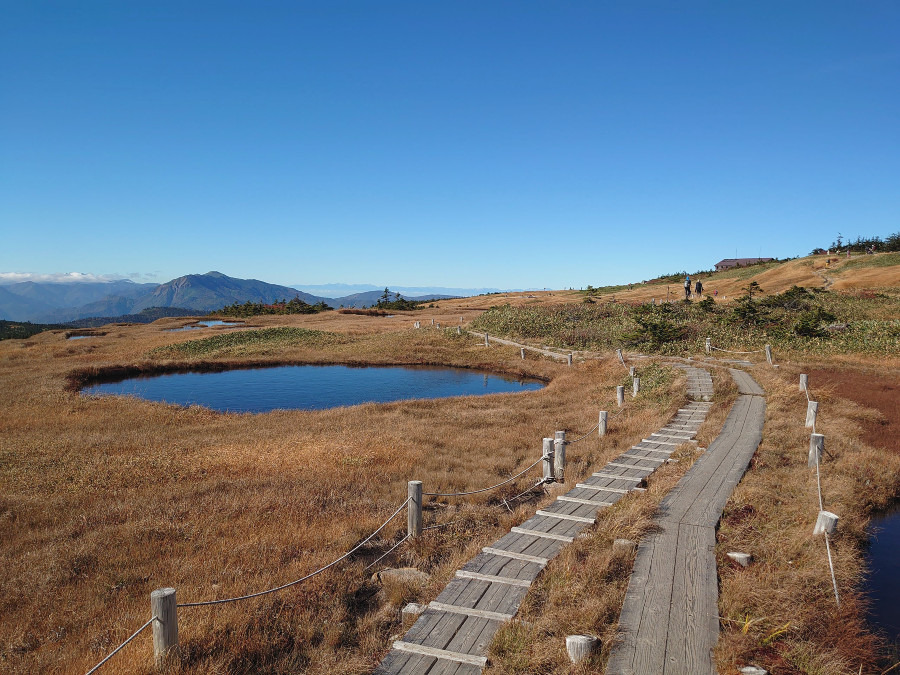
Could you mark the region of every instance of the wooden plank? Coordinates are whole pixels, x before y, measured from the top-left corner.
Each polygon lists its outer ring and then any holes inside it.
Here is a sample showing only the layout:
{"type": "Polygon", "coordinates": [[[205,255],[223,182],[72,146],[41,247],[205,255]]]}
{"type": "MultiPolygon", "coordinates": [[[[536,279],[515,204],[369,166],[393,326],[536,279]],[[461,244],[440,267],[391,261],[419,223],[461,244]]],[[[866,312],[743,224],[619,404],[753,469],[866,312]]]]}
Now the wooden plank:
{"type": "Polygon", "coordinates": [[[604,506],[612,506],[615,502],[596,500],[585,499],[563,496],[559,496],[557,500],[589,505],[604,506]]]}
{"type": "Polygon", "coordinates": [[[513,618],[512,614],[501,613],[454,605],[432,601],[428,606],[434,610],[481,618],[494,621],[507,621],[513,618]]]}
{"type": "Polygon", "coordinates": [[[702,675],[715,675],[716,671],[712,656],[712,652],[718,638],[717,581],[715,558],[715,527],[680,525],[678,532],[678,555],[674,572],[668,635],[679,637],[667,644],[665,670],[666,675],[679,675],[683,673],[702,675]]]}
{"type": "Polygon", "coordinates": [[[639,483],[642,479],[640,478],[614,474],[610,472],[604,472],[596,472],[592,474],[593,477],[604,478],[609,478],[619,480],[629,481],[639,483]]]}
{"type": "Polygon", "coordinates": [[[425,646],[401,641],[395,641],[392,648],[401,651],[454,661],[483,668],[487,666],[487,658],[482,656],[476,656],[440,649],[425,646]]]}
{"type": "Polygon", "coordinates": [[[592,524],[596,522],[596,518],[585,517],[568,515],[569,514],[554,513],[542,510],[538,510],[535,514],[549,517],[568,520],[589,524],[592,524]]]}
{"type": "Polygon", "coordinates": [[[462,570],[456,570],[456,576],[462,578],[474,579],[494,583],[498,583],[529,588],[532,582],[515,578],[506,577],[495,575],[484,574],[462,570]]]}
{"type": "Polygon", "coordinates": [[[532,530],[520,527],[512,527],[510,531],[517,533],[526,535],[546,538],[569,543],[574,542],[574,537],[571,536],[561,535],[536,530],[532,530]]]}
{"type": "Polygon", "coordinates": [[[627,494],[631,492],[631,489],[614,488],[606,486],[601,486],[584,483],[577,483],[575,488],[583,489],[598,490],[602,490],[622,494],[627,494]]]}
{"type": "Polygon", "coordinates": [[[503,556],[534,563],[544,566],[549,563],[549,559],[537,556],[533,556],[489,547],[484,547],[482,550],[493,555],[503,556]]]}

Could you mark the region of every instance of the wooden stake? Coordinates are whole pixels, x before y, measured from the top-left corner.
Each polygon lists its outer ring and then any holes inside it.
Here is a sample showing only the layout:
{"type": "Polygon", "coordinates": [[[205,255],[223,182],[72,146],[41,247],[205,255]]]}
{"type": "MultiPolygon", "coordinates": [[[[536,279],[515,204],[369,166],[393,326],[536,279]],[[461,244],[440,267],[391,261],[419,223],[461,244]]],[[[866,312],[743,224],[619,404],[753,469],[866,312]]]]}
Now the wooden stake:
{"type": "Polygon", "coordinates": [[[569,657],[573,664],[578,664],[589,658],[592,654],[600,645],[600,640],[596,637],[585,635],[571,635],[566,637],[566,649],[569,657]]]}
{"type": "Polygon", "coordinates": [[[543,477],[546,482],[552,482],[554,479],[554,438],[544,438],[543,441],[542,463],[543,469],[543,477]]]}
{"type": "Polygon", "coordinates": [[[623,366],[626,365],[624,359],[623,354],[621,349],[616,349],[616,354],[623,366]]]}
{"type": "Polygon", "coordinates": [[[599,416],[599,421],[598,432],[600,437],[606,435],[607,431],[608,415],[608,411],[600,411],[599,416]]]}
{"type": "Polygon", "coordinates": [[[155,619],[152,624],[152,628],[155,666],[162,669],[172,659],[178,656],[179,648],[176,592],[175,588],[162,588],[151,591],[151,614],[155,619]]]}
{"type": "Polygon", "coordinates": [[[409,499],[408,508],[408,533],[409,537],[413,538],[421,536],[423,519],[422,514],[422,498],[423,486],[422,481],[408,481],[408,495],[409,499]]]}
{"type": "Polygon", "coordinates": [[[484,337],[485,343],[484,341],[485,346],[489,346],[489,337],[487,332],[486,332],[484,337]]]}
{"type": "Polygon", "coordinates": [[[766,343],[765,348],[765,352],[767,361],[771,366],[773,363],[773,359],[771,345],[766,343]]]}
{"type": "Polygon", "coordinates": [[[640,392],[640,378],[638,377],[634,377],[633,380],[633,397],[637,397],[639,390],[640,392]]]}
{"type": "Polygon", "coordinates": [[[617,392],[617,402],[619,407],[624,406],[625,397],[624,393],[624,389],[625,389],[623,385],[619,385],[616,390],[617,392]]]}
{"type": "Polygon", "coordinates": [[[524,347],[520,349],[521,359],[524,360],[525,360],[526,356],[525,355],[525,349],[524,347]]]}
{"type": "Polygon", "coordinates": [[[823,510],[819,512],[813,533],[814,535],[823,534],[831,534],[835,531],[839,518],[836,514],[823,510]]]}
{"type": "Polygon", "coordinates": [[[705,345],[706,354],[709,355],[711,354],[711,338],[707,336],[706,340],[705,345]]]}
{"type": "Polygon", "coordinates": [[[825,438],[823,434],[813,433],[810,437],[809,453],[808,460],[808,467],[812,468],[821,462],[824,451],[825,442],[825,438]]]}
{"type": "Polygon", "coordinates": [[[817,416],[818,402],[814,401],[809,401],[808,403],[806,420],[805,427],[808,428],[814,428],[817,416]]]}
{"type": "Polygon", "coordinates": [[[567,355],[567,364],[568,366],[572,366],[573,360],[573,356],[571,353],[567,355]]]}
{"type": "Polygon", "coordinates": [[[808,391],[808,374],[800,374],[799,379],[799,391],[805,392],[808,391]]]}
{"type": "Polygon", "coordinates": [[[566,431],[556,431],[554,442],[554,474],[556,482],[561,483],[565,483],[566,442],[565,437],[566,431]]]}
{"type": "Polygon", "coordinates": [[[633,378],[635,375],[635,366],[631,366],[630,369],[630,376],[633,378]]]}

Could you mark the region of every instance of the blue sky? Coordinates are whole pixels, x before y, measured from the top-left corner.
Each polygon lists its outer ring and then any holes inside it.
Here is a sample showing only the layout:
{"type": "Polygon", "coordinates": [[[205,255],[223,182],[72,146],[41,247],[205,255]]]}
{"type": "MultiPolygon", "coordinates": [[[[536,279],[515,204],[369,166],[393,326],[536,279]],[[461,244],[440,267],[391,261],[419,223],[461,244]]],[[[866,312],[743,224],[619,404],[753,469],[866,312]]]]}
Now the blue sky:
{"type": "Polygon", "coordinates": [[[725,256],[797,256],[838,236],[888,235],[900,229],[900,2],[604,2],[380,1],[274,2],[131,0],[6,1],[0,7],[0,273],[88,273],[158,281],[211,270],[283,284],[333,282],[470,287],[577,287],[639,280],[670,271],[706,269],[725,256]]]}

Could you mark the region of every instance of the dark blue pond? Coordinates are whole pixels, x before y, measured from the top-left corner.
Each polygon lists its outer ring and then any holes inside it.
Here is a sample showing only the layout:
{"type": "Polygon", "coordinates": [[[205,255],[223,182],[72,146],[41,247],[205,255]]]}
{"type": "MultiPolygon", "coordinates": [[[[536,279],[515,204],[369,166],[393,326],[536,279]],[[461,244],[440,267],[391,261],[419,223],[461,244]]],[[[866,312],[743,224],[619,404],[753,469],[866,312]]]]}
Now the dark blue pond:
{"type": "Polygon", "coordinates": [[[465,369],[425,367],[363,367],[302,365],[214,372],[184,372],[134,378],[113,382],[95,384],[82,390],[87,394],[107,394],[132,395],[149,400],[185,405],[198,404],[221,412],[265,412],[277,409],[297,409],[312,410],[355,405],[368,402],[388,402],[400,400],[533,391],[543,387],[544,383],[532,380],[527,381],[465,369]]]}
{"type": "Polygon", "coordinates": [[[228,322],[221,320],[205,320],[189,324],[177,329],[168,329],[167,332],[181,332],[206,328],[213,326],[227,326],[225,327],[241,325],[241,322],[228,322]]]}
{"type": "Polygon", "coordinates": [[[898,579],[898,555],[900,555],[900,507],[896,507],[890,511],[872,520],[870,525],[869,576],[866,586],[872,602],[870,619],[873,625],[889,639],[894,642],[900,641],[900,579],[898,579]]]}

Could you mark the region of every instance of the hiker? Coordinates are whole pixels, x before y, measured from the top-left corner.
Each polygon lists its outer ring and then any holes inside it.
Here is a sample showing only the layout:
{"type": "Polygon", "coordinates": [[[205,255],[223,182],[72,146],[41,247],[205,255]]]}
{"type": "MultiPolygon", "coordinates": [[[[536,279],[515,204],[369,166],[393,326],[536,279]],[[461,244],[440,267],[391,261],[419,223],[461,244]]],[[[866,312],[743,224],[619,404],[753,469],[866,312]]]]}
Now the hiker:
{"type": "Polygon", "coordinates": [[[702,283],[699,279],[695,285],[695,292],[696,296],[702,298],[702,290],[703,288],[702,283]]]}
{"type": "Polygon", "coordinates": [[[690,299],[691,291],[691,283],[689,275],[685,277],[684,285],[685,295],[686,300],[690,299]]]}

